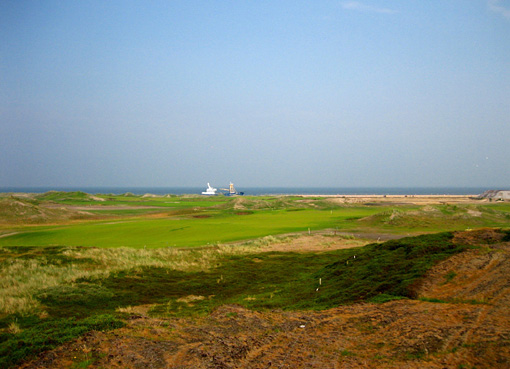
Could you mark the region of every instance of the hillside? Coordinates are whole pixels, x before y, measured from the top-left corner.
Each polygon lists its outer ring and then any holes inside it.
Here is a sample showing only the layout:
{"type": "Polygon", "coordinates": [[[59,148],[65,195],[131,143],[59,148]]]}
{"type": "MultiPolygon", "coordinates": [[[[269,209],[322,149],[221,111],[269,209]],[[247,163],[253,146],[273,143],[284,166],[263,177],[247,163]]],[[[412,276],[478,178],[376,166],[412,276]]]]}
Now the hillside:
{"type": "Polygon", "coordinates": [[[51,207],[46,204],[40,204],[37,200],[29,198],[6,197],[4,198],[0,198],[0,223],[17,224],[28,224],[49,223],[57,221],[61,221],[81,219],[86,219],[94,215],[88,212],[72,209],[62,206],[55,206],[51,207]]]}
{"type": "Polygon", "coordinates": [[[489,226],[493,224],[504,224],[510,222],[510,214],[506,211],[501,211],[496,208],[492,208],[484,206],[471,204],[462,206],[454,205],[427,205],[414,210],[408,210],[400,208],[395,208],[366,217],[359,220],[360,226],[369,227],[374,227],[396,231],[400,229],[412,230],[417,229],[428,229],[435,230],[447,223],[452,229],[475,228],[489,226]]]}
{"type": "MultiPolygon", "coordinates": [[[[78,339],[42,354],[35,360],[22,364],[20,368],[60,368],[79,367],[140,368],[144,367],[195,368],[430,368],[508,368],[510,364],[510,233],[491,229],[482,230],[455,233],[451,236],[412,238],[371,246],[379,249],[379,257],[371,254],[371,259],[383,258],[378,265],[384,265],[387,251],[392,251],[388,256],[406,253],[419,258],[421,244],[429,253],[457,249],[451,256],[438,262],[420,278],[404,284],[404,290],[391,290],[390,285],[402,286],[403,278],[392,280],[396,271],[386,270],[388,286],[383,303],[362,302],[333,307],[320,311],[312,310],[248,309],[259,296],[251,295],[238,302],[216,306],[210,314],[169,316],[157,314],[151,304],[144,303],[124,308],[126,326],[114,330],[90,332],[78,339]],[[397,297],[403,292],[411,297],[389,301],[391,296],[397,297]],[[427,240],[437,240],[435,246],[427,240]]],[[[329,277],[345,273],[346,263],[338,259],[317,270],[324,278],[317,293],[327,286],[329,277]]],[[[178,298],[180,306],[193,309],[208,299],[188,289],[187,296],[178,298]]],[[[256,255],[258,265],[269,263],[278,255],[269,253],[267,259],[261,254],[256,255]]],[[[360,255],[361,249],[354,249],[349,260],[354,263],[353,255],[360,255]]],[[[289,287],[303,288],[296,279],[289,287]]],[[[409,272],[419,263],[413,262],[407,268],[409,272]]],[[[131,279],[132,288],[136,288],[136,279],[131,279]]],[[[368,269],[375,268],[368,259],[368,269]]],[[[103,288],[112,288],[108,281],[103,288]]]]}

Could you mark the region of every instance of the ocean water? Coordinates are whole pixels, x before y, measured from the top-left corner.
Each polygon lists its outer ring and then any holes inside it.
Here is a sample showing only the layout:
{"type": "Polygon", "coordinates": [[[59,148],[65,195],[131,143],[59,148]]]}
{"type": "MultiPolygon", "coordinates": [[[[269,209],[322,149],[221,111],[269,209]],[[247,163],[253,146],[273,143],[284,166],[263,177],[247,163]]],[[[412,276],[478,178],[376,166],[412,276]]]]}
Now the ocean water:
{"type": "MultiPolygon", "coordinates": [[[[471,187],[245,187],[236,187],[236,190],[242,192],[246,195],[295,195],[299,194],[310,195],[418,195],[475,195],[480,194],[487,190],[494,189],[505,189],[503,188],[471,187]]],[[[171,194],[179,195],[186,194],[199,194],[207,188],[203,187],[0,187],[0,192],[4,193],[13,192],[42,193],[50,191],[82,191],[91,194],[123,194],[129,192],[137,195],[141,195],[149,193],[158,195],[171,194]]]]}

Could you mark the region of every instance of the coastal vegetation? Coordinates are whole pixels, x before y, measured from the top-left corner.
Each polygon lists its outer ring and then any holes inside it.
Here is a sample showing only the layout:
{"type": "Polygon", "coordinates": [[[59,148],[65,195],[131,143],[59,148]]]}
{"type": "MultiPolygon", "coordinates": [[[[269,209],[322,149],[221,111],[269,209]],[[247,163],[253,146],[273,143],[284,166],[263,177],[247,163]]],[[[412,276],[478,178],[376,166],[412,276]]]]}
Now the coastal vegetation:
{"type": "MultiPolygon", "coordinates": [[[[194,319],[208,315],[225,305],[233,305],[256,311],[317,311],[361,302],[380,303],[397,300],[434,301],[435,297],[416,296],[416,287],[432,267],[441,261],[484,243],[484,253],[495,252],[490,248],[492,240],[506,241],[510,240],[510,206],[506,203],[471,202],[461,203],[421,203],[372,200],[363,202],[323,197],[277,196],[251,197],[145,196],[52,192],[44,194],[5,194],[0,197],[0,367],[9,367],[82,336],[89,331],[106,331],[124,326],[142,305],[148,317],[156,319],[194,319]],[[457,231],[483,227],[496,227],[489,236],[473,243],[468,236],[459,237],[457,231]],[[318,242],[315,248],[296,248],[300,242],[318,242]],[[315,235],[320,238],[320,242],[306,239],[315,235]]],[[[459,278],[459,273],[451,271],[442,278],[442,284],[454,284],[459,278]]],[[[88,359],[77,365],[88,366],[88,359]]],[[[471,300],[484,305],[485,300],[471,300]]]]}
{"type": "Polygon", "coordinates": [[[316,253],[273,252],[260,253],[255,243],[237,247],[227,246],[197,250],[153,249],[147,250],[71,247],[5,247],[0,250],[1,269],[0,322],[0,367],[6,367],[43,350],[47,350],[91,330],[106,330],[123,326],[122,320],[128,316],[132,305],[150,305],[150,315],[163,317],[205,314],[224,304],[237,304],[257,310],[276,309],[292,310],[301,309],[326,309],[342,304],[371,300],[379,302],[413,297],[410,286],[436,262],[463,250],[466,246],[452,243],[452,233],[442,233],[371,244],[361,248],[316,253]]]}
{"type": "Polygon", "coordinates": [[[399,204],[384,202],[350,203],[334,202],[327,198],[302,197],[298,196],[231,197],[103,195],[90,195],[80,192],[69,193],[51,192],[29,196],[5,196],[0,199],[0,246],[48,246],[53,245],[70,246],[119,247],[149,248],[170,247],[192,247],[227,243],[273,235],[329,229],[341,232],[368,232],[395,233],[404,235],[456,230],[481,227],[503,227],[510,222],[510,207],[504,203],[438,204],[421,206],[411,203],[399,204]]]}

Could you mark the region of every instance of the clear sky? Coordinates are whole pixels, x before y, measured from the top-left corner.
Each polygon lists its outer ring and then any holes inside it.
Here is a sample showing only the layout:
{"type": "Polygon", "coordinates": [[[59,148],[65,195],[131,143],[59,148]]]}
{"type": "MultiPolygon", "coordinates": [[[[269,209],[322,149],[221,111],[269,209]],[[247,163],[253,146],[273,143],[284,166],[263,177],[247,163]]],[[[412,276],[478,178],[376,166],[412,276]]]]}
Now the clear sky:
{"type": "Polygon", "coordinates": [[[419,0],[303,1],[299,0],[137,1],[46,1],[0,0],[0,186],[205,186],[207,181],[220,187],[232,181],[238,186],[362,186],[465,186],[510,187],[510,0],[419,0]]]}

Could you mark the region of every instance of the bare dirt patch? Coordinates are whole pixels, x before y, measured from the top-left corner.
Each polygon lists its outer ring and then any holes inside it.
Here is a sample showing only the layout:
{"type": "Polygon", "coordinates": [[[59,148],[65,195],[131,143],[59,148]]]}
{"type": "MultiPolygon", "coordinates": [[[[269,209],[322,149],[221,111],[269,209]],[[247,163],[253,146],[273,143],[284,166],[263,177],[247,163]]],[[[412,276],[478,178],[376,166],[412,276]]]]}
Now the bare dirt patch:
{"type": "Polygon", "coordinates": [[[284,235],[281,242],[272,243],[268,245],[260,247],[258,250],[262,252],[269,252],[273,251],[284,252],[318,252],[359,247],[375,242],[379,242],[406,237],[406,235],[395,235],[383,233],[357,232],[355,233],[341,232],[329,229],[329,230],[316,231],[310,234],[303,233],[293,234],[284,235]]]}
{"type": "Polygon", "coordinates": [[[0,238],[8,237],[14,235],[18,234],[20,232],[10,232],[12,233],[0,234],[0,238]]]}
{"type": "Polygon", "coordinates": [[[366,240],[353,238],[345,238],[341,236],[315,234],[313,235],[301,235],[297,237],[291,237],[285,241],[271,244],[260,248],[259,250],[263,252],[277,251],[282,252],[313,252],[330,251],[338,249],[343,249],[364,246],[370,242],[366,240]]]}
{"type": "Polygon", "coordinates": [[[487,200],[474,199],[476,195],[344,195],[346,196],[339,195],[337,196],[327,196],[327,201],[337,204],[360,204],[376,206],[377,205],[423,205],[446,204],[477,204],[489,202],[487,200]]]}

